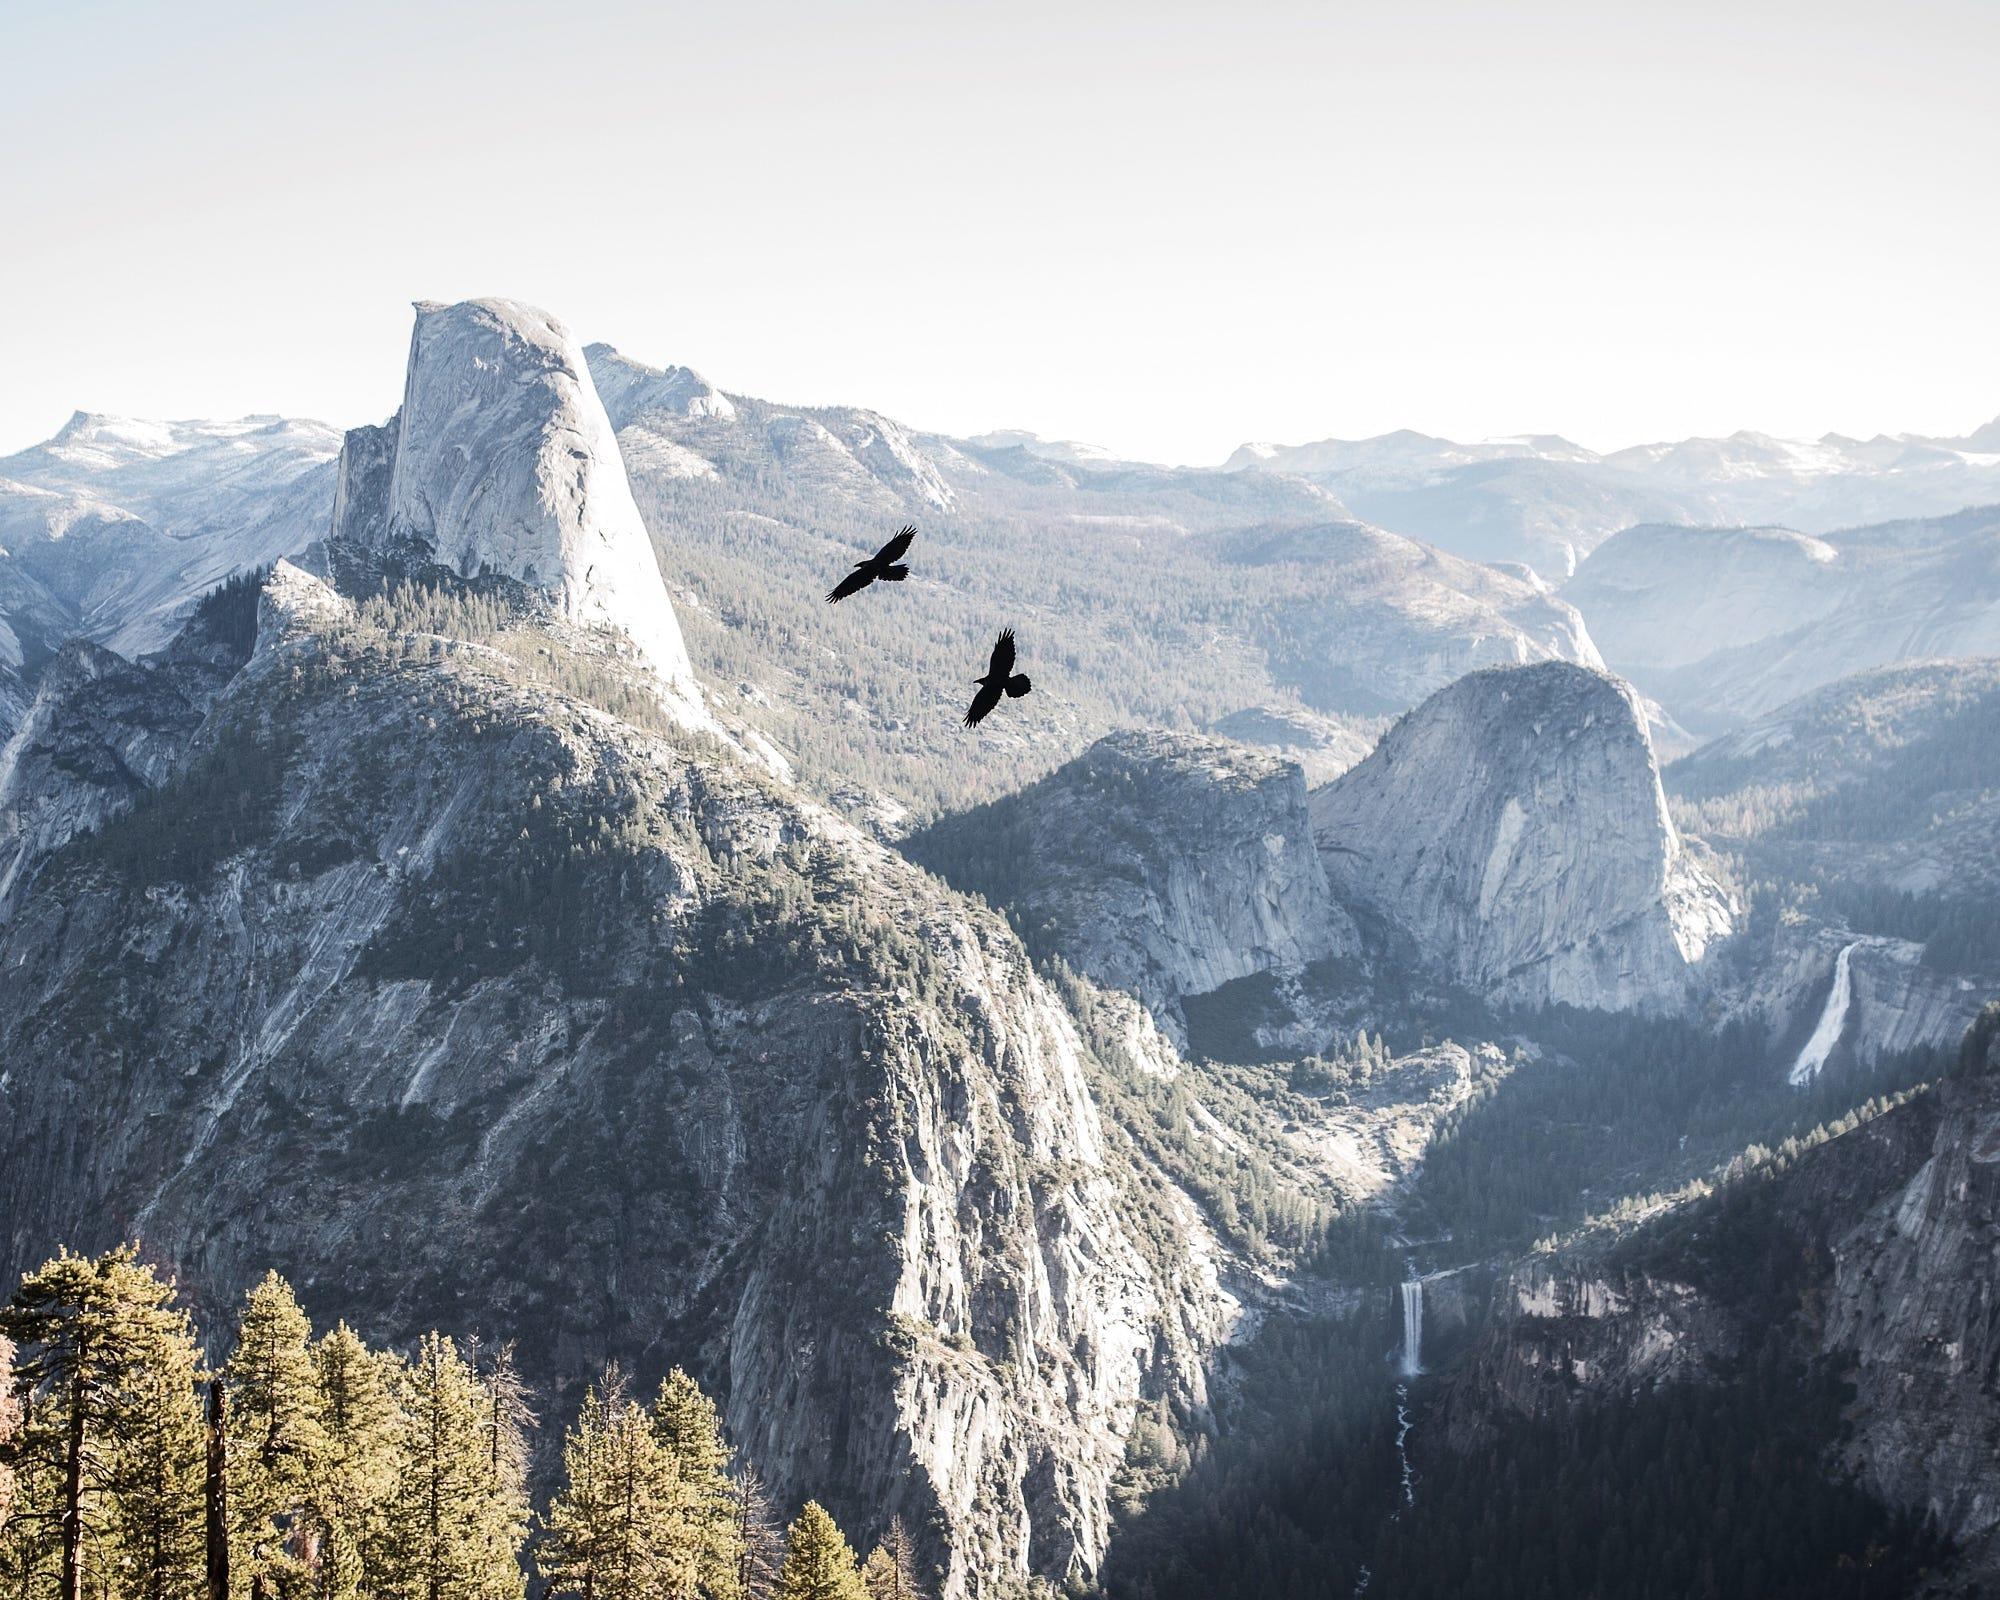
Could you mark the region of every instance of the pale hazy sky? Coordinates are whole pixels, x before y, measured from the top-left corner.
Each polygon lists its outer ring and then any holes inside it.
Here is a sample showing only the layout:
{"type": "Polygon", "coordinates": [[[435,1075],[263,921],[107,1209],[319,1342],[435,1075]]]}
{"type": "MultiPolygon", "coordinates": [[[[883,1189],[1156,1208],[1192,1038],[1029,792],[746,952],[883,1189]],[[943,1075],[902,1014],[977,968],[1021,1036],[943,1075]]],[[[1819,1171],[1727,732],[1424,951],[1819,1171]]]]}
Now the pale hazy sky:
{"type": "Polygon", "coordinates": [[[273,410],[347,424],[384,417],[397,402],[412,299],[502,294],[535,302],[644,361],[692,363],[724,388],[787,401],[868,403],[915,424],[961,433],[1017,425],[1157,459],[1213,463],[1246,437],[1292,441],[1408,426],[1463,437],[1548,429],[1603,447],[1694,432],[1962,432],[2000,411],[2000,3],[1355,4],[560,4],[329,4],[0,0],[0,454],[50,434],[74,408],[189,417],[273,410]]]}

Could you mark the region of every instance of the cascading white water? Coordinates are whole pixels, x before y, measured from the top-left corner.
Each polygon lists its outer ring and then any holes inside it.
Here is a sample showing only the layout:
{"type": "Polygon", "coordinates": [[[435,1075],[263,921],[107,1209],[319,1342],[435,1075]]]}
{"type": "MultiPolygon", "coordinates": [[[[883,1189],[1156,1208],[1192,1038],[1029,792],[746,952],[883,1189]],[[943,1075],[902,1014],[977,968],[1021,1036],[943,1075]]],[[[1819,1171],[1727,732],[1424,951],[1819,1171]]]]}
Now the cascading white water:
{"type": "Polygon", "coordinates": [[[1801,1087],[1810,1082],[1825,1065],[1844,1028],[1851,999],[1850,960],[1859,940],[1843,948],[1837,956],[1832,989],[1816,1026],[1789,1073],[1789,1084],[1801,1087]]]}
{"type": "MultiPolygon", "coordinates": [[[[1400,1521],[1403,1509],[1414,1508],[1417,1476],[1409,1456],[1408,1441],[1416,1423],[1410,1408],[1410,1380],[1421,1375],[1423,1285],[1414,1257],[1407,1259],[1407,1278],[1400,1286],[1403,1317],[1403,1338],[1399,1361],[1401,1378],[1394,1388],[1396,1427],[1394,1442],[1398,1466],[1398,1488],[1401,1505],[1389,1513],[1389,1521],[1400,1521]]],[[[1373,1574],[1370,1565],[1360,1565],[1351,1594],[1358,1600],[1371,1588],[1373,1574]]]]}
{"type": "Polygon", "coordinates": [[[1423,1285],[1412,1263],[1410,1278],[1401,1285],[1401,1298],[1403,1318],[1403,1344],[1401,1360],[1401,1372],[1406,1378],[1420,1375],[1423,1313],[1423,1285]]]}

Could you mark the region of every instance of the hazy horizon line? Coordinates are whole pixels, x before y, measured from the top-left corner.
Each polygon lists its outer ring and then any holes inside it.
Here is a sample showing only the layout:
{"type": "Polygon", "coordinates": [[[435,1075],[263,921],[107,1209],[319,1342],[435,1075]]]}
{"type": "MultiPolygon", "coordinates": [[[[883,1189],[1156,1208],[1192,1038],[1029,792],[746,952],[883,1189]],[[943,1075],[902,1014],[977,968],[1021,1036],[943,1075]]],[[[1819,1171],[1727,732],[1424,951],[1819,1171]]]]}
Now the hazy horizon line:
{"type": "MultiPolygon", "coordinates": [[[[603,345],[625,359],[659,372],[679,368],[692,371],[730,398],[803,411],[846,409],[873,411],[921,435],[970,442],[993,434],[1020,433],[1042,443],[1102,452],[1107,460],[1182,470],[1220,470],[1237,451],[1258,446],[1287,450],[1326,444],[1363,444],[1406,434],[1464,447],[1538,439],[1560,440],[1601,458],[1653,445],[1672,445],[1700,439],[1724,440],[1749,434],[1788,443],[1817,443],[1836,438],[1866,443],[1874,439],[1958,440],[2000,420],[2000,411],[1973,420],[1957,433],[1926,433],[1913,429],[1850,434],[1832,426],[1812,434],[1791,433],[1742,424],[1724,433],[1692,432],[1675,436],[1657,435],[1614,445],[1591,444],[1575,431],[1558,428],[1513,429],[1470,436],[1402,422],[1370,432],[1318,433],[1291,439],[1240,436],[1209,461],[1171,460],[1161,455],[1127,454],[1093,440],[1068,436],[1015,421],[965,431],[927,425],[860,399],[814,400],[778,399],[714,382],[707,371],[690,363],[650,361],[630,354],[608,339],[579,340],[580,347],[603,345]]],[[[256,408],[231,414],[191,412],[169,415],[71,405],[55,427],[12,447],[0,446],[0,460],[49,443],[80,416],[177,425],[267,420],[314,424],[343,433],[394,416],[395,406],[371,420],[341,423],[316,412],[256,408]]]]}

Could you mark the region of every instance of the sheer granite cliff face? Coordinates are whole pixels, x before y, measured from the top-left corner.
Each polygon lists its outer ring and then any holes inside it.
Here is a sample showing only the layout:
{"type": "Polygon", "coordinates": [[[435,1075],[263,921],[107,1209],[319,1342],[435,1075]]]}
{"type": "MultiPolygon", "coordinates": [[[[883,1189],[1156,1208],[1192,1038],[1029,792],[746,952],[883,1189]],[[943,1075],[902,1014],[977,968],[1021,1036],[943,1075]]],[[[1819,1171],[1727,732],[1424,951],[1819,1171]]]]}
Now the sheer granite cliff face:
{"type": "Polygon", "coordinates": [[[581,350],[562,324],[544,312],[507,300],[474,300],[451,305],[419,302],[401,410],[385,427],[354,429],[343,447],[332,529],[333,540],[384,548],[413,547],[463,578],[508,577],[548,596],[564,621],[581,626],[608,626],[627,634],[659,678],[670,702],[698,721],[699,694],[678,625],[610,423],[581,350]]]}
{"type": "Polygon", "coordinates": [[[1014,796],[947,821],[907,844],[910,855],[1005,906],[1031,942],[1042,941],[1097,984],[1131,993],[1177,1035],[1179,997],[1207,992],[1233,979],[1357,949],[1354,926],[1331,898],[1308,823],[1303,776],[1295,764],[1226,740],[1191,734],[1133,731],[1110,735],[1054,774],[1014,796]]]}
{"type": "Polygon", "coordinates": [[[1627,684],[1588,667],[1554,662],[1474,673],[1436,694],[1398,722],[1367,759],[1310,798],[1312,824],[1335,898],[1399,931],[1440,975],[1499,1002],[1534,1005],[1559,1002],[1605,1010],[1675,1011],[1690,1005],[1707,948],[1731,929],[1732,909],[1724,895],[1688,856],[1667,811],[1640,701],[1627,684]]]}
{"type": "Polygon", "coordinates": [[[267,585],[255,653],[208,708],[169,776],[46,857],[1,933],[0,1269],[137,1234],[209,1308],[229,1304],[267,1264],[287,1272],[319,1316],[346,1315],[397,1341],[432,1325],[518,1337],[536,1380],[566,1398],[607,1357],[643,1373],[685,1361],[718,1389],[734,1438],[786,1494],[821,1494],[862,1538],[900,1509],[963,1596],[1027,1576],[1085,1580],[1108,1539],[1107,1495],[1141,1401],[1202,1408],[1205,1352],[1224,1335],[1228,1305],[1193,1210],[1176,1238],[1143,1238],[1087,1083],[1088,1049],[1005,925],[699,735],[622,723],[521,668],[567,648],[554,632],[472,639],[386,633],[313,577],[282,566],[267,585]]]}
{"type": "Polygon", "coordinates": [[[1750,975],[1728,998],[1730,1013],[1755,1018],[1765,1026],[1772,1044],[1802,1045],[1828,1009],[1842,952],[1847,952],[1850,983],[1845,1015],[1839,1018],[1833,1044],[1840,1055],[1871,1062],[1884,1053],[1950,1045],[1963,1037],[1984,1002],[2000,983],[1926,963],[1922,944],[1882,935],[1857,935],[1847,928],[1801,919],[1781,924],[1750,975]]]}

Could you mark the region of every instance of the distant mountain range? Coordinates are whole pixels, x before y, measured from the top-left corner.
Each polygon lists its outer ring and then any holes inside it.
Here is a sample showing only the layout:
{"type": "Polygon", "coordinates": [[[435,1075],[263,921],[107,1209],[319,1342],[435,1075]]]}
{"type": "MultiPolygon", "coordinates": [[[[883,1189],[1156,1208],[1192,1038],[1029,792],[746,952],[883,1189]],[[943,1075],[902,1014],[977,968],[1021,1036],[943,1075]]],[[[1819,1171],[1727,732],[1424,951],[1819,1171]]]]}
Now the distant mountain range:
{"type": "MultiPolygon", "coordinates": [[[[1720,732],[1858,666],[2000,647],[2000,579],[1987,520],[1960,507],[2000,500],[2000,419],[1966,436],[1787,441],[1749,432],[1597,453],[1553,434],[1463,444],[1405,430],[1365,440],[1243,446],[1222,469],[1156,467],[1014,429],[960,439],[912,428],[865,407],[793,407],[723,391],[687,366],[652,366],[595,343],[583,355],[695,653],[732,664],[711,694],[811,766],[816,735],[853,717],[877,721],[889,752],[868,785],[899,804],[973,800],[1048,769],[1112,727],[1164,720],[1264,736],[1323,776],[1353,762],[1380,723],[1466,671],[1514,660],[1606,661],[1656,700],[1656,732],[1720,732]],[[943,794],[918,697],[957,692],[956,634],[997,609],[1025,629],[1056,623],[1074,668],[1049,686],[1071,704],[1002,752],[996,788],[943,794]],[[922,525],[918,579],[948,591],[949,631],[917,639],[871,637],[879,618],[819,617],[825,574],[902,519],[922,525]],[[848,640],[849,669],[872,675],[888,653],[902,682],[893,692],[806,673],[783,641],[811,618],[848,640]],[[1119,618],[1149,593],[1155,617],[1143,642],[1119,618]]],[[[163,648],[198,596],[230,573],[303,551],[329,526],[338,433],[317,423],[257,415],[229,422],[151,422],[78,412],[51,440],[0,460],[0,735],[18,719],[38,664],[75,635],[133,657],[163,648]]]]}
{"type": "Polygon", "coordinates": [[[1731,525],[1777,522],[1813,533],[1885,520],[1933,516],[2000,499],[2000,417],[1969,434],[1953,438],[1900,434],[1858,440],[1831,433],[1807,442],[1750,432],[1636,446],[1600,455],[1557,435],[1527,435],[1466,445],[1405,430],[1358,441],[1326,440],[1295,446],[1247,444],[1230,456],[1225,470],[1290,474],[1321,485],[1365,519],[1483,561],[1520,561],[1559,579],[1619,529],[1646,522],[1731,525]]]}
{"type": "Polygon", "coordinates": [[[77,411],[52,439],[0,460],[0,676],[50,654],[71,636],[83,635],[129,656],[164,647],[199,595],[236,571],[265,564],[296,549],[330,510],[340,431],[315,422],[256,415],[231,421],[150,422],[77,411]]]}
{"type": "Polygon", "coordinates": [[[2000,655],[2000,507],[1988,506],[1950,514],[1840,530],[1817,537],[1778,527],[1695,528],[1648,525],[1627,529],[1604,543],[1560,593],[1582,610],[1608,663],[1659,699],[1678,719],[1700,733],[1721,732],[1768,713],[1805,692],[1863,670],[1932,657],[2000,655]]]}

